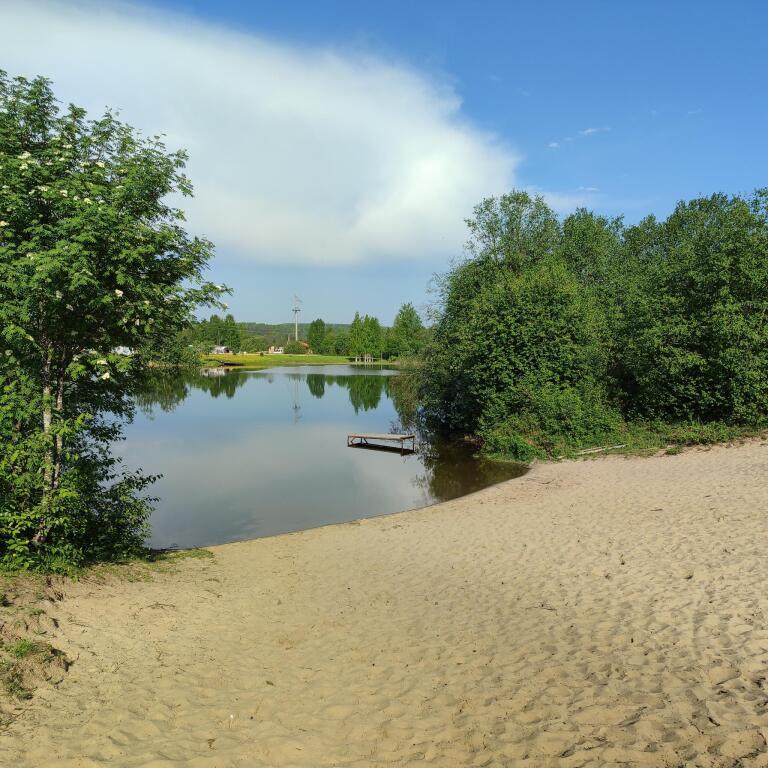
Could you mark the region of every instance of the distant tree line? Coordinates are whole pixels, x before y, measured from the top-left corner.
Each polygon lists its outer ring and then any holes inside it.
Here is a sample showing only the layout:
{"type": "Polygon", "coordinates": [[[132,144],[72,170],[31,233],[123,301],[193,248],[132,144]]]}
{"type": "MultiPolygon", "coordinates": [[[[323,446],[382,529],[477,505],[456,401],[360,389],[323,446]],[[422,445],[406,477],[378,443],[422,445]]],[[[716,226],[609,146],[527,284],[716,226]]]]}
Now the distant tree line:
{"type": "Polygon", "coordinates": [[[193,347],[197,352],[208,353],[216,346],[226,347],[235,352],[257,352],[266,350],[268,346],[265,337],[245,333],[240,324],[236,322],[232,314],[228,314],[223,318],[214,313],[210,318],[191,323],[181,336],[178,342],[193,347]]]}
{"type": "Polygon", "coordinates": [[[326,325],[322,319],[317,319],[310,324],[307,338],[310,348],[315,352],[326,354],[340,354],[358,358],[390,359],[418,353],[424,346],[427,336],[427,332],[420,317],[411,303],[405,303],[399,310],[390,329],[382,326],[378,318],[366,314],[362,316],[357,311],[347,333],[337,331],[326,325]]]}
{"type": "Polygon", "coordinates": [[[761,190],[748,197],[717,195],[681,203],[664,222],[650,216],[633,226],[580,209],[561,222],[543,200],[520,191],[482,201],[468,221],[470,237],[465,260],[441,278],[437,322],[423,356],[418,389],[422,410],[433,424],[450,432],[480,436],[487,451],[526,460],[536,456],[556,456],[576,449],[632,440],[631,436],[655,431],[679,442],[708,440],[768,425],[768,191],[761,190]]]}
{"type": "Polygon", "coordinates": [[[356,313],[351,325],[330,324],[319,318],[300,328],[300,339],[298,343],[293,339],[292,326],[286,325],[270,326],[263,324],[237,322],[231,313],[222,318],[216,314],[207,319],[193,322],[175,338],[152,347],[151,355],[158,360],[170,361],[184,358],[180,350],[194,350],[196,355],[208,353],[216,347],[226,347],[234,352],[254,353],[267,350],[271,344],[283,347],[288,354],[302,354],[309,351],[318,354],[380,359],[387,359],[414,355],[422,349],[426,340],[427,332],[418,313],[409,302],[400,308],[391,328],[383,327],[377,317],[356,313]],[[264,330],[270,336],[253,333],[254,329],[264,330]]]}

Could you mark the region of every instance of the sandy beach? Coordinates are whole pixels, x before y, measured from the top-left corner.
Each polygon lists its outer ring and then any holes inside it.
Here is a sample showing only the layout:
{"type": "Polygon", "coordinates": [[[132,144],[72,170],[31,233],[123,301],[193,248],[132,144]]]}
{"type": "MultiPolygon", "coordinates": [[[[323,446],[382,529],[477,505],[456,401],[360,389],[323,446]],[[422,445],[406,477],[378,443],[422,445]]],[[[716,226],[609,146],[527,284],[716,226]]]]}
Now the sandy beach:
{"type": "Polygon", "coordinates": [[[620,458],[537,465],[528,475],[463,499],[422,510],[277,537],[212,548],[213,558],[183,560],[173,569],[136,582],[113,576],[70,584],[64,600],[44,608],[58,623],[47,638],[75,661],[60,686],[41,688],[19,718],[0,736],[0,765],[36,768],[108,766],[159,768],[441,766],[768,766],[768,444],[754,440],[744,445],[649,458],[620,458]]]}

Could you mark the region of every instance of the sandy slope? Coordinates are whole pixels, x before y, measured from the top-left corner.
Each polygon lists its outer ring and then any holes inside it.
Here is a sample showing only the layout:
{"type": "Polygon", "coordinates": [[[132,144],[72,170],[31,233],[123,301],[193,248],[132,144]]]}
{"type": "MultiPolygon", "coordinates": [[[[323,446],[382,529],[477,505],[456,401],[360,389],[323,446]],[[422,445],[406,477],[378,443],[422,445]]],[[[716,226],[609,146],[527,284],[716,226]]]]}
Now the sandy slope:
{"type": "Polygon", "coordinates": [[[0,737],[1,766],[303,766],[768,766],[768,445],[754,443],[649,459],[612,459],[538,466],[526,477],[457,501],[416,512],[217,548],[214,560],[191,560],[149,582],[80,583],[56,609],[61,624],[54,642],[78,659],[59,690],[41,691],[29,711],[0,737]]]}

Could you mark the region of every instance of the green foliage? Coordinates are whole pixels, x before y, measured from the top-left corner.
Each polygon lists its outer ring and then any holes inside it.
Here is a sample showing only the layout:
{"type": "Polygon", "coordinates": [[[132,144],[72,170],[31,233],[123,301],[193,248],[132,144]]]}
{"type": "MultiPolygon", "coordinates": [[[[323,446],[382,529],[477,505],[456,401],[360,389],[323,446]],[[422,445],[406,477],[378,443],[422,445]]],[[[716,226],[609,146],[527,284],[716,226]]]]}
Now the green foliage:
{"type": "Polygon", "coordinates": [[[10,654],[16,658],[22,658],[35,653],[42,653],[46,650],[41,646],[27,639],[21,639],[9,645],[7,649],[10,654]]]}
{"type": "Polygon", "coordinates": [[[300,341],[293,340],[286,343],[284,350],[285,354],[292,355],[303,355],[307,353],[307,349],[305,345],[300,341]]]}
{"type": "Polygon", "coordinates": [[[423,347],[425,340],[425,330],[421,319],[412,304],[406,303],[401,306],[394,320],[392,327],[387,335],[386,344],[387,352],[390,357],[411,356],[419,353],[423,347]]]}
{"type": "Polygon", "coordinates": [[[321,355],[326,352],[325,342],[326,334],[326,327],[325,322],[321,319],[316,319],[310,323],[307,336],[307,341],[312,351],[321,355]]]}
{"type": "Polygon", "coordinates": [[[604,393],[594,385],[563,386],[550,383],[530,390],[528,399],[517,412],[500,422],[488,426],[481,430],[485,451],[490,454],[495,454],[521,461],[566,455],[579,449],[618,442],[622,420],[617,411],[607,404],[604,393]]]}
{"type": "Polygon", "coordinates": [[[420,371],[420,400],[429,419],[450,431],[481,436],[486,451],[525,460],[540,456],[569,455],[581,448],[616,442],[659,444],[666,439],[673,445],[692,439],[704,442],[768,424],[768,212],[768,192],[758,191],[750,198],[715,196],[680,204],[664,223],[650,217],[632,228],[581,209],[560,223],[542,201],[519,192],[482,202],[469,222],[468,257],[441,279],[439,316],[420,371]]]}
{"type": "Polygon", "coordinates": [[[514,271],[521,271],[545,257],[554,253],[560,243],[561,229],[556,216],[541,197],[531,198],[526,192],[514,191],[497,198],[485,198],[474,210],[474,216],[466,221],[470,234],[466,249],[471,257],[481,261],[503,266],[514,271]]]}
{"type": "Polygon", "coordinates": [[[224,346],[235,352],[242,351],[244,334],[232,315],[228,314],[222,319],[218,314],[212,314],[209,319],[191,324],[184,335],[195,346],[202,347],[204,352],[210,352],[215,346],[224,346]]]}
{"type": "Polygon", "coordinates": [[[719,420],[739,424],[764,423],[768,398],[768,201],[768,191],[763,190],[747,199],[717,195],[680,204],[663,224],[650,219],[628,233],[628,259],[632,259],[636,281],[628,287],[618,339],[622,352],[618,367],[628,412],[652,418],[719,420]]]}
{"type": "Polygon", "coordinates": [[[444,312],[436,326],[434,338],[426,352],[424,395],[427,410],[453,431],[474,433],[491,431],[494,426],[534,408],[539,390],[555,387],[571,393],[587,387],[591,393],[603,390],[608,360],[605,349],[606,326],[600,307],[559,256],[546,254],[537,262],[530,256],[521,270],[518,260],[510,258],[502,262],[481,254],[456,268],[443,283],[444,312]]]}
{"type": "Polygon", "coordinates": [[[152,334],[136,351],[146,363],[166,368],[179,369],[187,369],[199,366],[199,350],[188,342],[187,332],[183,331],[172,335],[158,334],[152,334]]]}
{"type": "Polygon", "coordinates": [[[252,353],[262,352],[268,350],[269,346],[265,337],[258,335],[244,335],[241,337],[240,350],[241,352],[252,353]]]}
{"type": "Polygon", "coordinates": [[[384,331],[378,319],[367,314],[362,318],[357,311],[350,327],[348,346],[348,354],[357,358],[368,356],[375,358],[382,358],[385,344],[384,331]]]}
{"type": "Polygon", "coordinates": [[[190,321],[195,305],[215,303],[221,289],[202,280],[201,273],[212,253],[211,243],[188,236],[182,226],[183,213],[167,203],[176,195],[191,195],[191,186],[184,174],[185,154],[168,152],[160,140],[143,138],[109,113],[94,121],[72,104],[61,113],[47,79],[10,79],[0,72],[0,419],[0,563],[7,567],[67,568],[94,558],[120,557],[142,548],[151,501],[141,495],[152,479],[123,472],[108,448],[120,435],[120,421],[132,415],[131,395],[142,381],[143,354],[127,356],[114,353],[119,346],[139,350],[175,336],[190,321]]]}
{"type": "Polygon", "coordinates": [[[344,356],[347,356],[351,354],[350,350],[349,333],[342,331],[335,331],[333,338],[332,336],[333,348],[331,351],[331,343],[329,340],[328,345],[329,348],[325,354],[332,354],[344,356]]]}

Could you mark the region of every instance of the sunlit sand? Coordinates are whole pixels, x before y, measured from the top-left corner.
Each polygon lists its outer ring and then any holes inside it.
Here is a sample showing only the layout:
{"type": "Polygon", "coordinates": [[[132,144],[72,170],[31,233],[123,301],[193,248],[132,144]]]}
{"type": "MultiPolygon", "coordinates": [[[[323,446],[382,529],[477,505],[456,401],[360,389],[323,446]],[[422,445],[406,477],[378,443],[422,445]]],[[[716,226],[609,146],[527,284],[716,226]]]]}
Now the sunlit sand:
{"type": "Polygon", "coordinates": [[[0,765],[69,768],[107,765],[152,767],[327,766],[748,766],[767,766],[768,558],[768,445],[756,440],[740,447],[722,447],[648,459],[618,458],[536,466],[527,476],[434,508],[214,548],[215,558],[184,560],[175,570],[138,583],[111,577],[106,584],[77,582],[54,610],[61,623],[52,641],[76,661],[59,687],[40,690],[28,709],[0,738],[0,765]]]}

